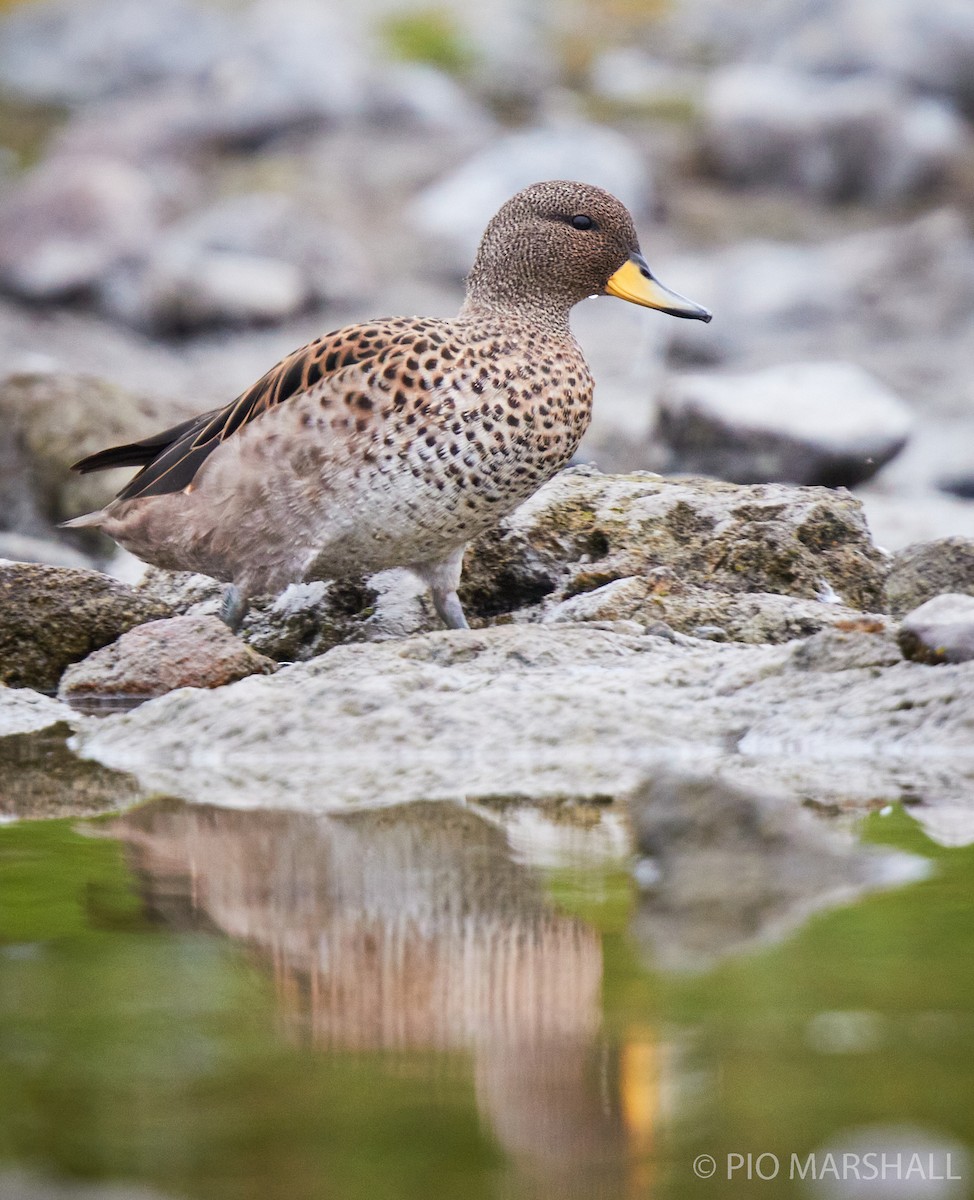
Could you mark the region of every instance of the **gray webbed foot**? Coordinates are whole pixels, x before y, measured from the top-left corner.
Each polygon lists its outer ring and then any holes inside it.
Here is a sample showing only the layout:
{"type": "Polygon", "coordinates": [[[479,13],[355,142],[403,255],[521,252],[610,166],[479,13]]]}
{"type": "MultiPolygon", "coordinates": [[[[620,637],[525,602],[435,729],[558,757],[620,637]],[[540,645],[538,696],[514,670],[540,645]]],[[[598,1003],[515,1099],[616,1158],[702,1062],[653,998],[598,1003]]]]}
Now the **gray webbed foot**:
{"type": "Polygon", "coordinates": [[[223,594],[220,610],[220,617],[233,633],[238,633],[249,606],[249,601],[234,584],[229,584],[223,594]]]}
{"type": "Polygon", "coordinates": [[[456,589],[448,591],[442,589],[432,588],[433,603],[438,614],[446,627],[450,629],[469,629],[456,589]]]}

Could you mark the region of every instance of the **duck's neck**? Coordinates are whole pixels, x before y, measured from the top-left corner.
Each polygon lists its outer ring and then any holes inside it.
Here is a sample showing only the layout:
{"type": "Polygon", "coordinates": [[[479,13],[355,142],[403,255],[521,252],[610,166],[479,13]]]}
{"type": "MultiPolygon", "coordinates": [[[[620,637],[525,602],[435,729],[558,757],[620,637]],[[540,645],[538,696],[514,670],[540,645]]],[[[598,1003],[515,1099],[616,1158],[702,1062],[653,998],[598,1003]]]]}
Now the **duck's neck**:
{"type": "Polygon", "coordinates": [[[541,329],[561,337],[572,337],[569,322],[570,304],[540,300],[535,301],[523,297],[516,300],[490,296],[478,295],[470,288],[457,317],[462,320],[479,320],[504,324],[526,325],[533,329],[541,329]]]}
{"type": "Polygon", "coordinates": [[[557,334],[570,336],[569,313],[577,298],[550,292],[534,294],[512,280],[509,288],[496,278],[486,279],[475,270],[468,279],[466,297],[459,314],[459,319],[474,320],[496,320],[527,325],[557,334]]]}

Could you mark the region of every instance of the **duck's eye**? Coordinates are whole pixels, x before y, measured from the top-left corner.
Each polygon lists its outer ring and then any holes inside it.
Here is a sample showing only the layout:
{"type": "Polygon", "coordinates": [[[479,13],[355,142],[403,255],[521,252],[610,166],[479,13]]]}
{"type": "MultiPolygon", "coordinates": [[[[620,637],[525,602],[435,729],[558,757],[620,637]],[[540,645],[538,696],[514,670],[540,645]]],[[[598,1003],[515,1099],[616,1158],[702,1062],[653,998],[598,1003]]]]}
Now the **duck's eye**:
{"type": "Polygon", "coordinates": [[[575,229],[582,230],[589,230],[593,228],[595,223],[588,215],[579,214],[572,217],[570,223],[575,229]]]}

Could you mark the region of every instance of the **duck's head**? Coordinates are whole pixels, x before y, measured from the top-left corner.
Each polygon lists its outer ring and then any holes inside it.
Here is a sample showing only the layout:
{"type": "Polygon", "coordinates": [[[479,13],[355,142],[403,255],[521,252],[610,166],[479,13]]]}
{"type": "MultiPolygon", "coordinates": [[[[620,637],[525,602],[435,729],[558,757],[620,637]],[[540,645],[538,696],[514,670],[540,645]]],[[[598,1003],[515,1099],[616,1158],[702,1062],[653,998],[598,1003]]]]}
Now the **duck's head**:
{"type": "Polygon", "coordinates": [[[641,252],[632,217],[624,205],[611,194],[595,186],[569,181],[549,181],[530,185],[508,200],[488,224],[468,280],[466,310],[493,309],[558,313],[564,316],[575,303],[591,295],[608,294],[680,317],[709,321],[711,312],[661,285],[653,276],[641,252]]]}

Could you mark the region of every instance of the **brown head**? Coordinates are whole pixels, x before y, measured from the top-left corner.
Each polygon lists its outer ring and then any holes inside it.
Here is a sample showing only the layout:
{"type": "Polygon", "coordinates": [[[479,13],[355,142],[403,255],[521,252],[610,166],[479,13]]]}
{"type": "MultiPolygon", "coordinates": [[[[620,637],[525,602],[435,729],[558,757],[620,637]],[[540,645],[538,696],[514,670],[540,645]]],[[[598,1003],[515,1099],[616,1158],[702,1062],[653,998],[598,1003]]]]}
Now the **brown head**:
{"type": "Polygon", "coordinates": [[[550,181],[529,185],[506,202],[486,227],[468,280],[465,313],[488,310],[530,312],[565,320],[572,305],[591,295],[609,294],[674,315],[710,321],[710,312],[661,286],[652,275],[641,253],[633,221],[626,207],[611,194],[595,186],[569,181],[550,181]]]}

